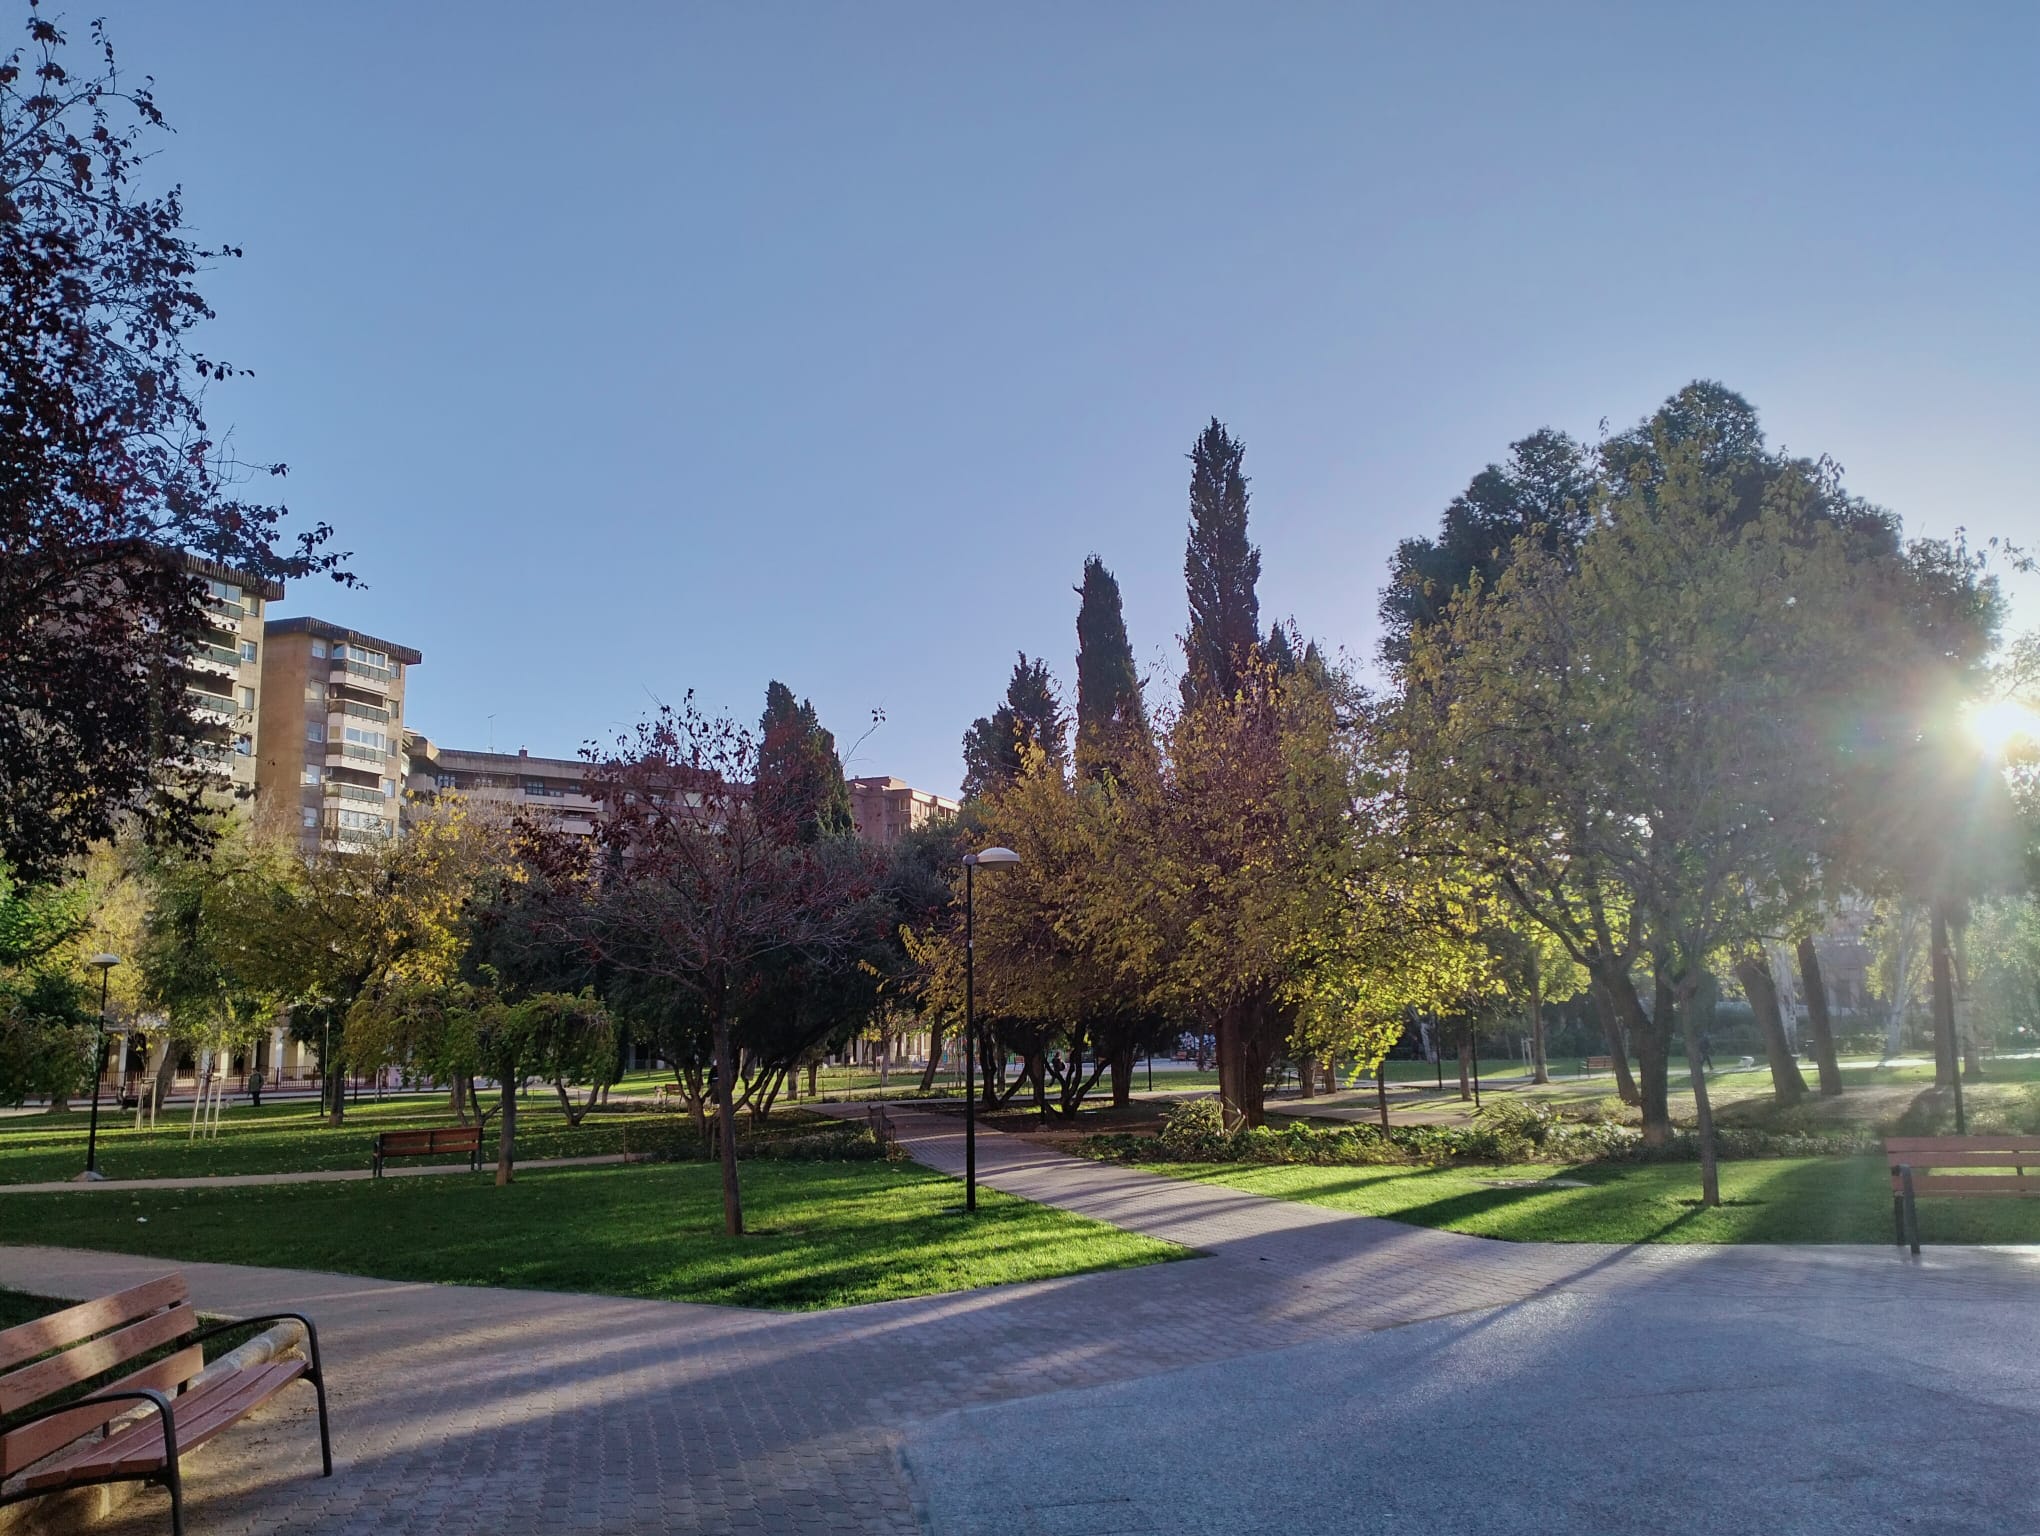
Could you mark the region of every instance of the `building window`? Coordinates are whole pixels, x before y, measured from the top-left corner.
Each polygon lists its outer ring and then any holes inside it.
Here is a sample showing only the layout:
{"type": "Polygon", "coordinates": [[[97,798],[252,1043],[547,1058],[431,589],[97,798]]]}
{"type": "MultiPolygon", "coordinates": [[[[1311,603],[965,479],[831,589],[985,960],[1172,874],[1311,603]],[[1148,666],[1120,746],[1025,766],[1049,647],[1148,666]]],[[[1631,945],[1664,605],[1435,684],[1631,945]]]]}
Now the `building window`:
{"type": "Polygon", "coordinates": [[[251,640],[242,640],[240,647],[241,656],[244,661],[252,662],[257,659],[257,643],[251,640]]]}
{"type": "Polygon", "coordinates": [[[344,741],[384,752],[388,751],[388,739],[383,732],[370,729],[348,726],[344,728],[344,741]]]}
{"type": "Polygon", "coordinates": [[[320,765],[307,763],[303,768],[301,782],[306,785],[318,785],[321,780],[321,774],[320,765]]]}
{"type": "Polygon", "coordinates": [[[316,658],[325,658],[327,654],[326,644],[323,640],[313,639],[310,644],[311,655],[316,658]]]}
{"type": "Polygon", "coordinates": [[[317,809],[312,807],[305,807],[302,811],[302,823],[305,828],[310,829],[318,827],[319,813],[317,809]]]}
{"type": "Polygon", "coordinates": [[[262,612],[262,598],[251,594],[244,597],[247,611],[250,617],[259,618],[262,612]]]}
{"type": "Polygon", "coordinates": [[[308,742],[321,743],[325,738],[325,727],[322,721],[308,721],[306,725],[306,738],[308,742]]]}
{"type": "Polygon", "coordinates": [[[382,793],[387,798],[395,797],[396,789],[394,781],[384,777],[381,781],[382,793]]]}
{"type": "Polygon", "coordinates": [[[236,737],[234,743],[234,750],[237,755],[246,756],[252,755],[252,737],[243,734],[236,737]]]}
{"type": "Polygon", "coordinates": [[[252,711],[255,707],[256,702],[255,689],[248,687],[241,687],[240,692],[241,706],[243,710],[252,711]]]}
{"type": "Polygon", "coordinates": [[[326,697],[326,692],[323,685],[316,683],[310,683],[305,690],[305,699],[308,704],[323,704],[326,697]]]}

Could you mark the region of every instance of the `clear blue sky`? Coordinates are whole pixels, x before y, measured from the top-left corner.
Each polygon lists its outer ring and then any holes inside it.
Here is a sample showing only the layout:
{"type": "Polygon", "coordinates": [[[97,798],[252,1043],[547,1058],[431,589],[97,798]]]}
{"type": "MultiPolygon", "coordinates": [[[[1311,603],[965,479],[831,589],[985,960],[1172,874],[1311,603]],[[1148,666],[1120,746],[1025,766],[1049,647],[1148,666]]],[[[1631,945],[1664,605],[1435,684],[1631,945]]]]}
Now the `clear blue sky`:
{"type": "MultiPolygon", "coordinates": [[[[1386,558],[1510,441],[1540,426],[1626,425],[1689,378],[1717,377],[1754,399],[1776,443],[1841,460],[1855,489],[1899,510],[1913,530],[2040,537],[2040,283],[2039,6],[2008,5],[704,5],[104,3],[127,68],[151,72],[179,134],[157,164],[185,184],[193,221],[248,254],[212,279],[214,350],[258,371],[217,400],[245,455],[289,460],[293,509],[338,524],[369,590],[296,587],[284,604],[420,647],[411,723],[444,743],[566,754],[685,690],[754,720],[770,676],[811,697],[846,746],[875,705],[890,717],[848,766],[954,792],[963,727],[997,699],[1016,649],[1045,655],[1068,684],[1079,565],[1095,551],[1119,574],[1143,665],[1174,667],[1190,439],[1214,413],[1246,440],[1265,613],[1366,657],[1386,558]]],[[[2040,592],[2026,586],[2018,619],[2040,624],[2040,592]]]]}

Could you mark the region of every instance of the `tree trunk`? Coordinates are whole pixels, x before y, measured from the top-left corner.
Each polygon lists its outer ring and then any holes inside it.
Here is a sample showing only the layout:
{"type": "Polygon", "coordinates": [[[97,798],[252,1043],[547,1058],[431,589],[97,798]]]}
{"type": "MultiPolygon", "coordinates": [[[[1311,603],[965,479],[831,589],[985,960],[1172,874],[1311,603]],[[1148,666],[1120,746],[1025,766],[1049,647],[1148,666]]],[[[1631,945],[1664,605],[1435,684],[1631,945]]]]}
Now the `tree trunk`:
{"type": "Polygon", "coordinates": [[[1474,1098],[1471,1083],[1472,1055],[1472,1041],[1470,1027],[1458,1044],[1459,1095],[1462,1101],[1470,1101],[1474,1098]]]}
{"type": "Polygon", "coordinates": [[[945,1040],[945,1029],[941,1020],[935,1020],[930,1027],[928,1056],[920,1082],[920,1091],[925,1094],[931,1092],[942,1058],[945,1040]]]}
{"type": "Polygon", "coordinates": [[[1111,1101],[1114,1108],[1127,1108],[1130,1104],[1135,1053],[1131,1043],[1114,1049],[1110,1054],[1109,1063],[1111,1086],[1111,1101]]]}
{"type": "Polygon", "coordinates": [[[1246,1114],[1246,1097],[1243,1079],[1242,1020],[1243,1004],[1233,1003],[1225,1007],[1216,1018],[1213,1033],[1220,1096],[1229,1124],[1242,1122],[1246,1114]]]}
{"type": "Polygon", "coordinates": [[[1296,1062],[1300,1098],[1308,1099],[1316,1097],[1316,1064],[1309,1056],[1301,1056],[1296,1062]]]}
{"type": "Polygon", "coordinates": [[[1590,986],[1594,1011],[1601,1024],[1612,1061],[1619,1099],[1625,1104],[1635,1106],[1642,1104],[1641,1095],[1630,1068],[1628,1046],[1624,1039],[1621,1017],[1612,986],[1597,979],[1590,986]]]}
{"type": "MultiPolygon", "coordinates": [[[[1633,1046],[1637,1059],[1636,1089],[1641,1116],[1642,1139],[1647,1146],[1663,1146],[1671,1134],[1668,1086],[1669,1048],[1668,1021],[1653,1020],[1645,1011],[1627,971],[1601,976],[1600,987],[1608,995],[1618,1027],[1613,1033],[1618,1043],[1625,1038],[1633,1046]]],[[[1617,1064],[1625,1064],[1625,1055],[1615,1054],[1617,1064]]]]}
{"type": "Polygon", "coordinates": [[[450,1106],[460,1124],[464,1126],[468,1124],[469,1119],[464,1088],[464,1080],[457,1075],[452,1082],[450,1090],[450,1106]]]}
{"type": "Polygon", "coordinates": [[[515,1119],[516,1115],[517,1084],[514,1074],[508,1074],[499,1080],[500,1100],[499,1143],[495,1183],[499,1187],[508,1185],[513,1180],[515,1119]]]}
{"type": "Polygon", "coordinates": [[[1270,1055],[1265,1016],[1266,1002],[1257,1000],[1243,1020],[1240,1043],[1240,1086],[1244,1096],[1243,1113],[1248,1127],[1259,1127],[1265,1123],[1265,1093],[1267,1068],[1270,1055]]]}
{"type": "Polygon", "coordinates": [[[1377,1103],[1380,1125],[1384,1133],[1389,1130],[1389,1110],[1386,1086],[1385,1060],[1377,1066],[1377,1103]]]}
{"type": "Polygon", "coordinates": [[[1744,958],[1735,965],[1736,974],[1749,1001],[1764,1040],[1777,1102],[1789,1105],[1804,1097],[1808,1089],[1785,1034],[1776,986],[1767,961],[1760,956],[1744,958]]]}
{"type": "Polygon", "coordinates": [[[1528,1022],[1530,1026],[1531,1061],[1531,1079],[1533,1084],[1544,1085],[1550,1082],[1547,1059],[1541,975],[1534,949],[1530,953],[1530,982],[1528,1004],[1528,1022]]]}
{"type": "Polygon", "coordinates": [[[1930,951],[1931,957],[1932,1010],[1935,1046],[1937,1088],[1952,1088],[1956,1082],[1957,1058],[1955,1034],[1954,995],[1948,903],[1937,899],[1932,906],[1930,951]]]}
{"type": "Polygon", "coordinates": [[[1808,1024],[1818,1069],[1819,1092],[1823,1096],[1837,1096],[1844,1092],[1833,1035],[1828,995],[1819,958],[1811,935],[1802,935],[1797,943],[1796,950],[1801,983],[1808,1011],[1808,1024]]]}
{"type": "Polygon", "coordinates": [[[563,1079],[554,1079],[553,1082],[561,1108],[570,1128],[578,1128],[594,1101],[593,1089],[587,1098],[577,1106],[571,1098],[563,1079]]]}
{"type": "MultiPolygon", "coordinates": [[[[1699,1044],[1693,1009],[1678,1010],[1681,1034],[1694,1096],[1701,1168],[1703,1207],[1719,1207],[1720,1200],[1714,1129],[1709,1092],[1702,1066],[1704,1054],[1699,1044]]],[[[1656,982],[1656,1005],[1661,1018],[1668,1018],[1676,1009],[1672,989],[1665,978],[1661,977],[1656,982]]]]}
{"type": "Polygon", "coordinates": [[[733,1093],[735,1059],[727,1017],[719,1009],[712,1021],[716,1070],[714,1087],[726,1232],[730,1236],[741,1236],[744,1230],[737,1164],[735,1111],[733,1093]]]}

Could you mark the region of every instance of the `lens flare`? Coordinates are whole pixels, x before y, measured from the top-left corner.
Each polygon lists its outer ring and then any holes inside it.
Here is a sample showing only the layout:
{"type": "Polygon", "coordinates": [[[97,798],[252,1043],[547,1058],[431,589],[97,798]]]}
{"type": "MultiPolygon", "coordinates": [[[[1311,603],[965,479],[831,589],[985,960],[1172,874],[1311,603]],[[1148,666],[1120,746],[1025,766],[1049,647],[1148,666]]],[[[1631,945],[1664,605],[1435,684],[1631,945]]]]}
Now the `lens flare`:
{"type": "Polygon", "coordinates": [[[2015,747],[2040,744],[2040,711],[2017,699],[2003,698],[1973,706],[1967,711],[1965,724],[1973,740],[1991,756],[2001,756],[2015,747]]]}

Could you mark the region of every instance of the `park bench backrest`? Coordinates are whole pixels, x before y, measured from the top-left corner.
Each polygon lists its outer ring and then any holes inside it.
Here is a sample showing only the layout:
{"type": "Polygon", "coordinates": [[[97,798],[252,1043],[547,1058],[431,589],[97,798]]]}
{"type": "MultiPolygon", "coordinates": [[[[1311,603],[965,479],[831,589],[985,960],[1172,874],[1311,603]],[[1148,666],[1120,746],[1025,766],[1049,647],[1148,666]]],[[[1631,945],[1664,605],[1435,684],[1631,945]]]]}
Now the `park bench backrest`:
{"type": "MultiPolygon", "coordinates": [[[[195,1332],[197,1322],[182,1275],[173,1274],[0,1332],[0,1418],[14,1414],[195,1332]]],[[[98,1404],[87,1398],[78,1408],[0,1436],[0,1481],[136,1407],[132,1399],[98,1404]]],[[[204,1366],[202,1346],[192,1343],[99,1390],[150,1388],[172,1394],[204,1366]]]]}
{"type": "Polygon", "coordinates": [[[1915,1169],[1915,1188],[1919,1193],[1984,1195],[1989,1194],[2040,1194],[2040,1136],[1889,1137],[1884,1144],[1894,1193],[1900,1192],[1901,1168],[1915,1169]],[[1940,1177],[1926,1171],[1934,1169],[1986,1170],[1940,1177]],[[1990,1170],[2004,1170],[2000,1177],[1990,1170]]]}
{"type": "Polygon", "coordinates": [[[438,1128],[381,1132],[378,1137],[381,1150],[387,1155],[463,1149],[479,1143],[480,1127],[471,1127],[438,1128]]]}

